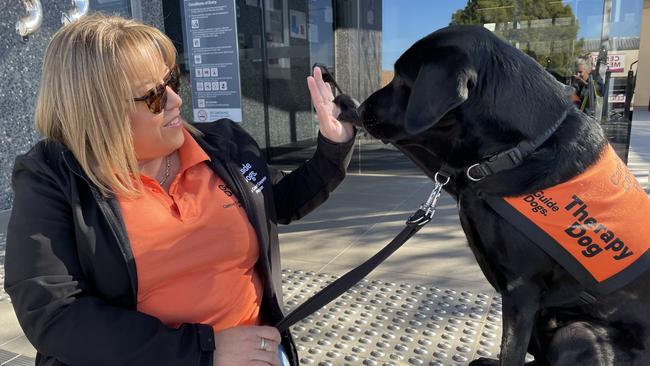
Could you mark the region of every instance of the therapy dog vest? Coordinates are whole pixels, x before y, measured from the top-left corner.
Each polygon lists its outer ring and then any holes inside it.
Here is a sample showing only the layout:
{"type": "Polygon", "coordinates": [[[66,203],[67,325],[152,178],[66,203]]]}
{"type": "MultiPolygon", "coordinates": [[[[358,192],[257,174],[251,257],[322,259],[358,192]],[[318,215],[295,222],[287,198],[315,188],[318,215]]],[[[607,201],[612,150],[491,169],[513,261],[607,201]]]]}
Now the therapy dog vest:
{"type": "Polygon", "coordinates": [[[632,174],[618,157],[612,147],[608,145],[597,162],[581,174],[564,183],[523,196],[502,198],[486,196],[486,201],[505,219],[513,224],[559,263],[592,293],[602,295],[613,291],[629,283],[650,266],[650,199],[632,174]]]}

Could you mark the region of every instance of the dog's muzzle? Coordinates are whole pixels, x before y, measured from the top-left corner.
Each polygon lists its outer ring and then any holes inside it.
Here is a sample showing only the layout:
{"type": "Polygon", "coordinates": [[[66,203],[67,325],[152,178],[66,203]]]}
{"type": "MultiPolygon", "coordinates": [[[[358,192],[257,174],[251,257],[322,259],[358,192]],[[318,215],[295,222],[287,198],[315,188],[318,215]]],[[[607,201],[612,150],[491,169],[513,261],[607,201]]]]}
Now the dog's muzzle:
{"type": "Polygon", "coordinates": [[[359,106],[359,102],[353,98],[345,94],[338,94],[333,101],[339,108],[341,112],[337,118],[338,120],[351,123],[358,127],[363,127],[360,119],[358,110],[359,106]]]}

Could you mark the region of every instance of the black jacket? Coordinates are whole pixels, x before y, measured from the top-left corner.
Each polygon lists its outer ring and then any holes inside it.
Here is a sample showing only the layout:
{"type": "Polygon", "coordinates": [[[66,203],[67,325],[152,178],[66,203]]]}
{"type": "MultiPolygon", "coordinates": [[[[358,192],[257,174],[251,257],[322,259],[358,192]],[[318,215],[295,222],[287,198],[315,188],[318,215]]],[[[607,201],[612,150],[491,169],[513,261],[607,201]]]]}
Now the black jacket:
{"type": "MultiPolygon", "coordinates": [[[[212,365],[213,331],[208,324],[184,324],[178,329],[168,328],[156,318],[136,311],[137,277],[135,264],[117,200],[113,197],[103,197],[82,171],[72,153],[61,144],[53,141],[40,141],[29,152],[16,158],[12,183],[15,196],[7,234],[5,261],[5,289],[10,296],[19,321],[27,337],[38,350],[36,365],[107,366],[130,365],[186,365],[197,366],[212,365]]],[[[267,166],[255,141],[239,126],[225,119],[213,123],[196,125],[206,135],[196,140],[211,158],[210,167],[233,189],[244,206],[257,235],[260,247],[259,272],[264,281],[263,314],[266,324],[273,325],[282,317],[281,273],[277,226],[302,217],[323,202],[344,177],[354,141],[338,145],[319,136],[315,156],[289,175],[267,166]],[[248,182],[239,170],[247,163],[257,174],[255,182],[248,182]]],[[[298,356],[290,336],[286,331],[282,340],[294,365],[298,356]]]]}

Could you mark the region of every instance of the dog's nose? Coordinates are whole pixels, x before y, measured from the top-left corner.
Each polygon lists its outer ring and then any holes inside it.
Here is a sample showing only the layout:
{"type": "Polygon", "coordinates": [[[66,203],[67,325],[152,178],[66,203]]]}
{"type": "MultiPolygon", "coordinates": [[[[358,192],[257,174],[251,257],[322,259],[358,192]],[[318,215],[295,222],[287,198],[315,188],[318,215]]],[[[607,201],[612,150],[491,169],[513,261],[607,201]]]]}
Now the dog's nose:
{"type": "Polygon", "coordinates": [[[363,119],[364,112],[366,108],[366,103],[364,102],[357,108],[357,112],[361,120],[362,119],[363,119]]]}
{"type": "Polygon", "coordinates": [[[356,126],[362,127],[362,123],[358,111],[359,104],[356,100],[349,96],[344,94],[340,94],[335,98],[333,102],[338,106],[341,111],[338,117],[339,120],[351,123],[356,126]]]}
{"type": "Polygon", "coordinates": [[[372,112],[372,108],[370,108],[366,100],[358,107],[357,112],[359,116],[360,121],[359,123],[359,127],[363,127],[366,128],[366,122],[369,121],[373,121],[376,119],[373,113],[372,112]]]}

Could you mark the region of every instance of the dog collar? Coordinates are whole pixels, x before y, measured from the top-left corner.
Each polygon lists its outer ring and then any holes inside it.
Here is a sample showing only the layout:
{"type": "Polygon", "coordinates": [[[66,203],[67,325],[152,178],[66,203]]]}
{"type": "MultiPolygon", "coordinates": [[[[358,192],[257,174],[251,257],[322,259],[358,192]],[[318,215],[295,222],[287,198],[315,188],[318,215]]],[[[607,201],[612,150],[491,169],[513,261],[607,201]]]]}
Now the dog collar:
{"type": "Polygon", "coordinates": [[[531,141],[525,140],[519,143],[514,147],[504,151],[495,154],[491,156],[486,160],[472,165],[465,169],[465,173],[468,179],[475,182],[479,181],[490,175],[506,170],[512,169],[520,165],[524,159],[545,142],[559,127],[565,119],[570,109],[566,109],[559,119],[547,130],[540,136],[536,139],[531,141]]]}

